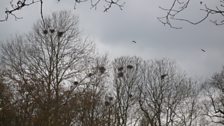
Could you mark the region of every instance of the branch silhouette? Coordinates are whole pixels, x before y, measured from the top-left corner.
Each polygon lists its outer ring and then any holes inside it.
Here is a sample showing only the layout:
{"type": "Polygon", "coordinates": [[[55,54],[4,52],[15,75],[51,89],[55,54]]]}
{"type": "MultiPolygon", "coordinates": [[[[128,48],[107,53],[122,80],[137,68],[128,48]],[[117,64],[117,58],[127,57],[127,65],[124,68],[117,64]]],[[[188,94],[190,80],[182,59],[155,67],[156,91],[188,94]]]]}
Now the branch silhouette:
{"type": "MultiPolygon", "coordinates": [[[[30,6],[31,7],[32,5],[40,3],[39,7],[40,9],[40,16],[43,22],[44,23],[45,23],[44,18],[44,12],[43,10],[44,0],[12,0],[8,3],[10,4],[10,8],[6,8],[4,14],[5,12],[5,17],[2,19],[0,19],[0,22],[4,22],[7,21],[10,16],[14,17],[16,19],[14,20],[22,19],[22,17],[18,17],[16,14],[16,12],[21,10],[25,8],[26,7],[30,6]]],[[[93,8],[97,9],[97,6],[102,3],[103,5],[104,3],[104,12],[108,12],[113,6],[117,6],[122,11],[125,4],[125,2],[123,2],[123,0],[90,0],[74,0],[74,9],[76,8],[77,4],[80,4],[86,2],[90,2],[90,5],[91,9],[93,8]]],[[[61,2],[63,2],[64,1],[58,0],[56,1],[61,2]]]]}

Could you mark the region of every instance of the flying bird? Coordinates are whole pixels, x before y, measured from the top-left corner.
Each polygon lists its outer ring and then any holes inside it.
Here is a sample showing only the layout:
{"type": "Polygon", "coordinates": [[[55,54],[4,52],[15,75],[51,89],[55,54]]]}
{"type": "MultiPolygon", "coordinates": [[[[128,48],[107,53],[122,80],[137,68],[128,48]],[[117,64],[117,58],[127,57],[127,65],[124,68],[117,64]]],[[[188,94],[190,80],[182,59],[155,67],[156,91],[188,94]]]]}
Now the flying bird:
{"type": "Polygon", "coordinates": [[[204,49],[201,49],[201,51],[206,52],[204,49]]]}
{"type": "Polygon", "coordinates": [[[135,43],[137,42],[133,40],[132,42],[135,43]]]}

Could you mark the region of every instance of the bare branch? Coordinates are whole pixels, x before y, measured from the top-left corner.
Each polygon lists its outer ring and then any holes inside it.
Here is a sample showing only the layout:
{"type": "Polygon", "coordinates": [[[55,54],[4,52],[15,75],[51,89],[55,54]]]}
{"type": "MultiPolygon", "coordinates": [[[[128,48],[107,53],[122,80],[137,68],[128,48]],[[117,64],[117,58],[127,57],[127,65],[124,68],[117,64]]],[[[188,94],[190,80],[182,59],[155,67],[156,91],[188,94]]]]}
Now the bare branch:
{"type": "Polygon", "coordinates": [[[119,4],[120,0],[115,0],[117,1],[111,0],[105,0],[105,1],[107,4],[107,6],[105,6],[104,12],[106,12],[114,5],[118,6],[120,9],[121,10],[123,10],[123,7],[125,3],[124,1],[121,5],[120,2],[119,4]]]}
{"type": "MultiPolygon", "coordinates": [[[[172,21],[179,21],[186,22],[190,24],[195,25],[199,24],[206,20],[207,20],[210,15],[220,14],[221,17],[224,17],[224,10],[223,10],[217,6],[223,7],[222,2],[223,4],[223,0],[220,1],[220,5],[218,5],[213,9],[208,7],[207,4],[204,4],[203,9],[198,9],[205,12],[206,13],[205,16],[201,17],[202,18],[197,21],[192,21],[186,18],[178,18],[179,15],[186,10],[187,10],[189,4],[191,0],[186,0],[181,2],[178,0],[174,0],[172,3],[171,7],[167,9],[168,8],[158,7],[162,10],[167,12],[167,14],[165,16],[156,18],[162,23],[162,24],[167,25],[171,28],[180,29],[183,27],[178,27],[173,25],[172,21]]],[[[216,25],[222,25],[224,24],[224,20],[221,20],[218,24],[218,21],[216,20],[209,20],[216,25]]],[[[199,4],[203,4],[202,2],[199,4]]]]}
{"type": "MultiPolygon", "coordinates": [[[[22,19],[19,17],[17,17],[16,12],[26,7],[33,5],[37,3],[40,3],[40,16],[43,22],[45,22],[44,19],[44,14],[43,10],[44,0],[17,0],[16,2],[13,0],[11,0],[9,3],[11,8],[10,9],[6,8],[5,14],[5,18],[1,19],[0,18],[0,22],[3,22],[8,20],[9,16],[13,16],[16,20],[18,19],[22,19]]],[[[77,4],[84,3],[89,1],[90,3],[91,8],[95,8],[95,10],[100,3],[105,4],[104,12],[107,12],[112,6],[116,6],[119,7],[120,10],[122,10],[125,3],[126,2],[122,2],[122,0],[74,0],[74,8],[76,8],[77,4]]],[[[59,0],[58,0],[58,2],[62,2],[59,0]]]]}
{"type": "Polygon", "coordinates": [[[23,9],[23,8],[34,4],[40,2],[39,0],[36,1],[32,0],[31,2],[27,2],[27,0],[18,0],[16,4],[13,4],[13,0],[10,1],[11,9],[6,8],[5,14],[5,18],[0,20],[0,22],[2,22],[7,21],[10,15],[14,17],[16,19],[14,20],[20,19],[22,18],[17,17],[15,13],[15,12],[20,10],[23,9]]]}

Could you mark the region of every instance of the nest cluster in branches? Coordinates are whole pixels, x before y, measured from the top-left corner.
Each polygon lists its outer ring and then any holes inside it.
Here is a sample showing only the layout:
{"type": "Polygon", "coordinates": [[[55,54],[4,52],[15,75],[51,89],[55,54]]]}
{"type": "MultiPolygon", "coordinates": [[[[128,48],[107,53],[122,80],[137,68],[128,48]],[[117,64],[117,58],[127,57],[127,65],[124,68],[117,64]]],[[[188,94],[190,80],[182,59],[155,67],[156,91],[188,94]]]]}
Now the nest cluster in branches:
{"type": "MultiPolygon", "coordinates": [[[[55,29],[44,29],[43,32],[44,35],[47,35],[49,33],[53,34],[55,31],[55,29]]],[[[62,37],[64,33],[64,31],[57,31],[57,35],[58,37],[62,37]]]]}

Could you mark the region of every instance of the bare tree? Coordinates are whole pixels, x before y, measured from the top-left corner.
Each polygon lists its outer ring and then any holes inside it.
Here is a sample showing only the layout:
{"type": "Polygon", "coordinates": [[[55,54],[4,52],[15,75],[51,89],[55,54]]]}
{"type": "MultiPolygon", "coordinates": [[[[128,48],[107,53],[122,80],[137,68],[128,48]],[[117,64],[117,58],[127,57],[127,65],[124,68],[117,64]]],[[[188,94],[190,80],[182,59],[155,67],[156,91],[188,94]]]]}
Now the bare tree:
{"type": "Polygon", "coordinates": [[[221,72],[214,74],[210,80],[209,80],[203,85],[205,90],[206,98],[204,98],[204,103],[203,101],[204,109],[205,113],[204,113],[208,118],[207,120],[211,121],[214,125],[215,122],[215,125],[224,125],[224,96],[223,98],[224,90],[224,66],[223,68],[221,71],[221,72]]]}
{"type": "Polygon", "coordinates": [[[219,0],[211,1],[216,5],[214,6],[210,3],[209,5],[209,1],[197,1],[199,6],[198,10],[204,12],[204,15],[198,15],[199,18],[200,16],[199,20],[193,21],[191,20],[187,17],[183,16],[185,11],[189,11],[191,7],[192,6],[193,6],[192,2],[196,2],[192,0],[173,0],[169,8],[159,7],[166,12],[165,16],[159,17],[158,18],[160,22],[173,28],[179,29],[183,27],[179,27],[174,25],[176,24],[172,22],[179,21],[186,22],[195,25],[199,24],[202,22],[206,20],[212,15],[214,15],[218,17],[216,20],[213,16],[213,20],[209,20],[216,25],[223,25],[224,23],[223,17],[224,11],[224,2],[223,0],[219,0]],[[184,18],[181,18],[182,17],[184,18]]]}
{"type": "Polygon", "coordinates": [[[107,80],[109,76],[108,64],[109,65],[106,55],[102,57],[98,57],[95,61],[91,70],[88,75],[90,80],[88,82],[84,88],[82,87],[75,91],[77,96],[75,102],[72,104],[77,106],[75,107],[78,108],[77,113],[78,115],[76,120],[74,120],[73,124],[77,125],[88,126],[100,126],[108,124],[110,121],[107,117],[109,113],[107,112],[108,107],[109,106],[105,105],[105,101],[104,98],[108,88],[106,86],[107,80]]]}
{"type": "MultiPolygon", "coordinates": [[[[14,98],[20,103],[18,107],[21,119],[20,122],[22,126],[31,125],[45,125],[49,126],[53,125],[55,126],[59,125],[62,126],[71,123],[73,118],[75,118],[76,114],[73,109],[77,109],[72,107],[70,103],[74,100],[75,95],[74,91],[79,87],[86,88],[91,82],[95,83],[91,78],[88,72],[92,69],[91,65],[95,61],[94,57],[94,45],[86,39],[82,39],[79,34],[77,17],[72,15],[69,12],[63,11],[59,13],[54,13],[45,19],[45,23],[39,21],[34,27],[34,31],[25,36],[18,36],[2,46],[2,55],[1,62],[4,67],[4,77],[7,81],[8,84],[14,87],[14,98]],[[69,119],[64,119],[64,115],[69,115],[69,119]],[[71,108],[68,111],[66,107],[71,108]]],[[[94,73],[99,79],[104,73],[98,70],[98,72],[94,73]],[[97,73],[101,72],[101,74],[97,73]]],[[[94,67],[98,69],[100,67],[94,67]]]]}
{"type": "Polygon", "coordinates": [[[141,68],[142,78],[141,85],[139,85],[139,105],[142,112],[142,120],[139,125],[146,126],[180,126],[178,125],[187,126],[192,126],[197,116],[197,106],[196,102],[197,94],[193,87],[194,83],[186,78],[185,76],[178,73],[174,63],[166,59],[161,60],[157,60],[144,63],[143,67],[141,68]]]}
{"type": "Polygon", "coordinates": [[[136,121],[136,117],[132,116],[137,114],[134,112],[137,110],[136,103],[137,96],[136,94],[137,88],[141,79],[139,68],[140,68],[142,60],[138,57],[118,57],[120,58],[116,58],[112,64],[113,64],[114,81],[113,84],[114,82],[115,99],[116,100],[114,104],[115,104],[115,121],[114,125],[121,126],[126,126],[136,121]]]}
{"type": "Polygon", "coordinates": [[[16,112],[14,106],[13,97],[12,93],[13,94],[9,87],[4,83],[3,73],[1,70],[0,75],[0,125],[9,126],[13,126],[15,125],[16,117],[16,112]]]}

